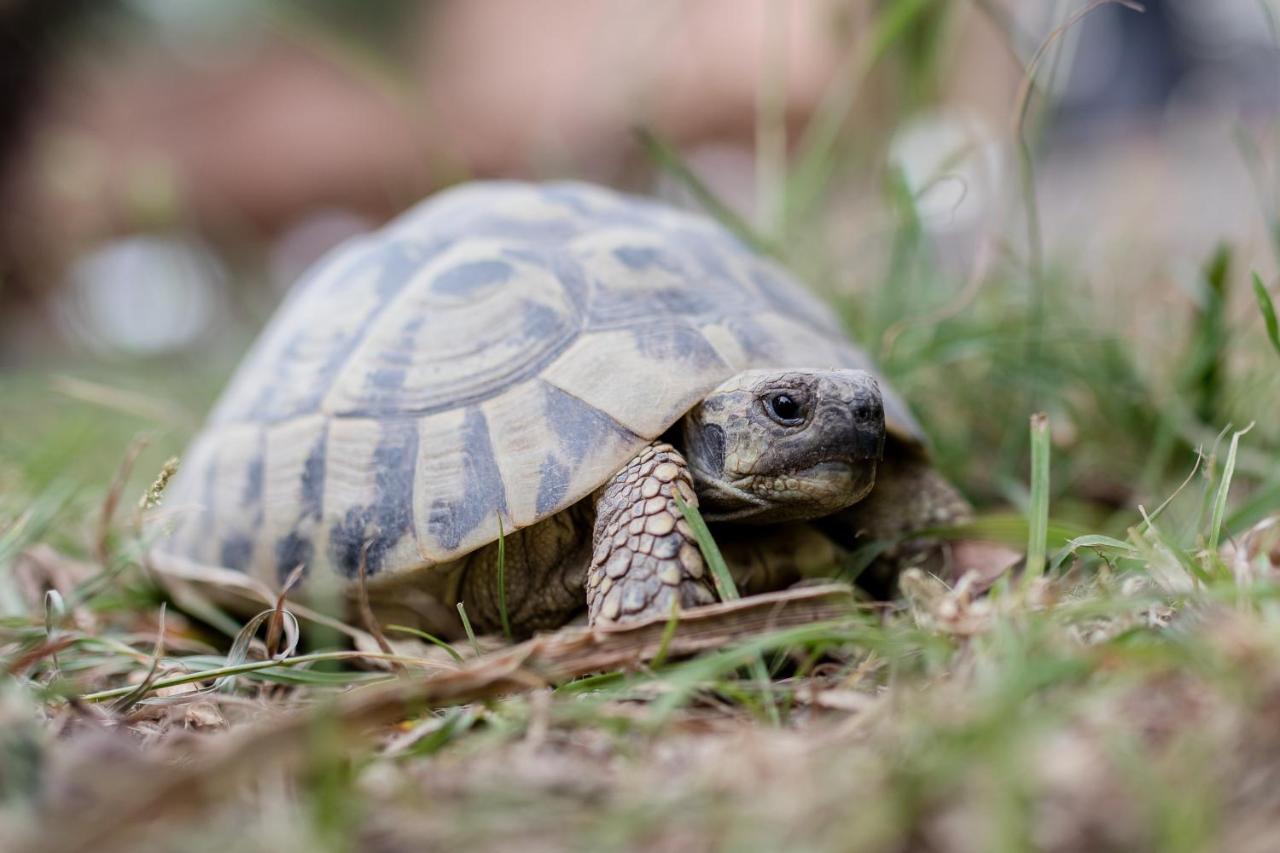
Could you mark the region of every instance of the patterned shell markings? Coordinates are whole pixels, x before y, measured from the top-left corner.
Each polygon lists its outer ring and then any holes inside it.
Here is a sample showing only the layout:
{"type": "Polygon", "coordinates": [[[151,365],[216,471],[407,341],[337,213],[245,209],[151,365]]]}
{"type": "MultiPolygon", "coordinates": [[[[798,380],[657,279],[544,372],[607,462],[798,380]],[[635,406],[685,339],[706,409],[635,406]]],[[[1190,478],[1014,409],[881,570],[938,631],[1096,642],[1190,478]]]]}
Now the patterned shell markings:
{"type": "MultiPolygon", "coordinates": [[[[720,382],[739,370],[757,367],[870,367],[864,355],[847,341],[826,308],[777,266],[753,254],[718,225],[703,217],[583,184],[475,183],[437,195],[372,235],[338,248],[297,285],[239,369],[187,455],[168,502],[180,521],[164,549],[181,557],[278,579],[300,563],[353,577],[363,548],[369,574],[447,562],[496,539],[499,515],[506,530],[529,526],[583,498],[720,382]]],[[[900,434],[914,441],[919,431],[904,405],[886,388],[887,415],[900,434]]]]}

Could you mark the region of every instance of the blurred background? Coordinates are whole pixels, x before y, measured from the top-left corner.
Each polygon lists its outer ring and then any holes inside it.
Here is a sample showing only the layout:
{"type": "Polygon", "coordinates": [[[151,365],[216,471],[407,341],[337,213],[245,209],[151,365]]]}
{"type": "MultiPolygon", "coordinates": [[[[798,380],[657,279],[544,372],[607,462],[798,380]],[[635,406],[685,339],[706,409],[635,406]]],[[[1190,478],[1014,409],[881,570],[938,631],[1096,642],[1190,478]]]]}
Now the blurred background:
{"type": "Polygon", "coordinates": [[[1121,528],[1139,505],[1163,499],[1226,426],[1258,422],[1241,449],[1233,525],[1243,525],[1280,503],[1278,354],[1270,349],[1249,276],[1273,283],[1280,240],[1280,56],[1274,0],[1144,0],[1143,4],[1046,0],[554,0],[379,0],[0,0],[0,500],[25,501],[58,483],[103,485],[137,432],[153,436],[139,476],[148,481],[165,455],[181,448],[237,359],[294,279],[335,244],[378,225],[436,189],[474,177],[583,178],[709,210],[747,232],[839,308],[853,332],[922,414],[945,469],[985,506],[1018,506],[1025,496],[1026,417],[1041,408],[1053,417],[1056,516],[1121,528]]]}

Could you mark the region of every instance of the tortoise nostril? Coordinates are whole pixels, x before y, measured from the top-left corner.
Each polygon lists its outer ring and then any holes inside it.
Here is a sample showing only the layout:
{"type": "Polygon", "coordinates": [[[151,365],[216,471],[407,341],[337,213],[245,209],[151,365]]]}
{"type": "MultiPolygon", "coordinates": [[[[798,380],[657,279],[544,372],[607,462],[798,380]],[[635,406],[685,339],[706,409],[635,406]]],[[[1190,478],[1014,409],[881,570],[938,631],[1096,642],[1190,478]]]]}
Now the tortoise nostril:
{"type": "Polygon", "coordinates": [[[861,397],[854,402],[853,407],[853,415],[857,421],[865,423],[878,421],[883,418],[883,413],[882,406],[879,400],[866,397],[861,397]]]}
{"type": "Polygon", "coordinates": [[[882,458],[885,438],[885,422],[882,402],[878,393],[862,393],[857,395],[851,404],[850,409],[853,419],[853,455],[855,459],[868,460],[882,458]]]}

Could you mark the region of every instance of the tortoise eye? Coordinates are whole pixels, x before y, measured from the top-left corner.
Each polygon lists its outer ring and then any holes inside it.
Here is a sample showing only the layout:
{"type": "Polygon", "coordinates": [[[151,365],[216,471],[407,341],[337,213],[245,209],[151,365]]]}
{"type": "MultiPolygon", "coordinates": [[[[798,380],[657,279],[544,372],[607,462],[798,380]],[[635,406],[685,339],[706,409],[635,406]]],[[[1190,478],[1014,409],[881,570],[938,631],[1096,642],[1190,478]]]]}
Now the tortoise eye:
{"type": "Polygon", "coordinates": [[[804,419],[804,410],[800,402],[794,397],[786,393],[775,393],[765,398],[765,407],[770,416],[781,424],[790,426],[801,423],[804,419]]]}

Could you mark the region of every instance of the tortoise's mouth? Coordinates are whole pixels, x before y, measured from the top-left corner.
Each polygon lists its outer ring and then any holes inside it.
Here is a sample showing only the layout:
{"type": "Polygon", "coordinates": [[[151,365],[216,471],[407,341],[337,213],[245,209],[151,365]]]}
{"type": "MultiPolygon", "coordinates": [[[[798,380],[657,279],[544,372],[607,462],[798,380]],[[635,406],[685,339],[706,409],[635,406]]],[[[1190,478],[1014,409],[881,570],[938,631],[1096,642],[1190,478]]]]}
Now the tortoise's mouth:
{"type": "Polygon", "coordinates": [[[821,510],[815,516],[845,508],[865,498],[874,485],[877,466],[875,459],[852,462],[845,459],[823,460],[793,473],[770,478],[761,484],[775,493],[778,501],[798,504],[811,503],[821,510]]]}
{"type": "Polygon", "coordinates": [[[801,469],[776,475],[747,474],[729,479],[714,477],[695,469],[705,517],[717,521],[753,521],[774,522],[814,519],[845,509],[866,497],[874,487],[877,465],[874,460],[853,462],[833,459],[822,461],[801,469]]]}

